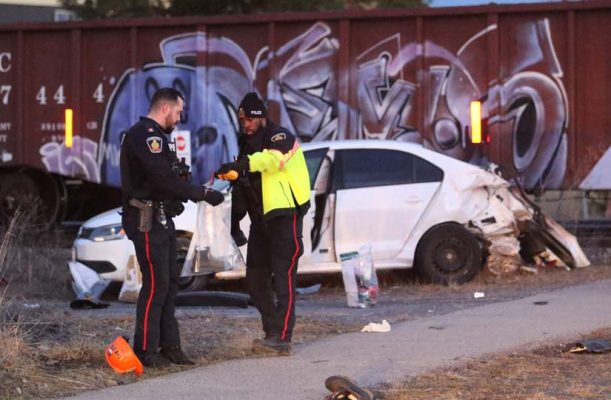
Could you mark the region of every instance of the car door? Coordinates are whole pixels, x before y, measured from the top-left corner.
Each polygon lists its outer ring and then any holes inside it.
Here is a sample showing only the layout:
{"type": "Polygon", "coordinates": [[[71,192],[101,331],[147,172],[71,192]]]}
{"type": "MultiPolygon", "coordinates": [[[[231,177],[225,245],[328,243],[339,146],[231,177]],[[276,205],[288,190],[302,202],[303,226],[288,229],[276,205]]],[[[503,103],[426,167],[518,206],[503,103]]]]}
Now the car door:
{"type": "Polygon", "coordinates": [[[304,152],[310,175],[313,201],[311,201],[316,210],[312,213],[312,223],[310,231],[306,229],[306,225],[304,220],[304,244],[306,235],[311,239],[311,252],[303,256],[300,262],[300,269],[305,270],[304,265],[309,264],[319,272],[328,267],[323,264],[336,262],[333,233],[334,195],[331,191],[332,184],[331,175],[334,153],[327,148],[309,150],[304,152]]]}
{"type": "Polygon", "coordinates": [[[414,227],[426,209],[438,189],[443,178],[443,171],[426,160],[404,151],[388,149],[347,149],[336,151],[333,173],[333,189],[336,194],[335,219],[335,252],[338,259],[340,254],[357,250],[362,244],[371,243],[374,260],[386,260],[395,257],[407,241],[414,227]]]}
{"type": "Polygon", "coordinates": [[[312,252],[315,247],[313,240],[313,234],[317,229],[318,211],[320,206],[319,202],[320,197],[324,195],[324,191],[317,190],[315,183],[319,175],[319,171],[324,163],[328,148],[321,148],[319,149],[305,150],[304,155],[309,175],[311,192],[310,207],[303,220],[303,240],[304,252],[300,260],[301,270],[306,265],[310,263],[312,252]]]}

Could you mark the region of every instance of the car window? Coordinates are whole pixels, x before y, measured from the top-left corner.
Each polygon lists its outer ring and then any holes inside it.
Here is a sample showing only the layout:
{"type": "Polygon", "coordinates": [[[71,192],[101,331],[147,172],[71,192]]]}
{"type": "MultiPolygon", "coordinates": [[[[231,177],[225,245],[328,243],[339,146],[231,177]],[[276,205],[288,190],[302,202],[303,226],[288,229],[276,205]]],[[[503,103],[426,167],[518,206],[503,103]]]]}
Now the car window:
{"type": "Polygon", "coordinates": [[[328,148],[322,148],[313,150],[305,151],[304,154],[310,179],[310,188],[313,188],[317,175],[323,160],[325,156],[328,151],[328,148]]]}
{"type": "Polygon", "coordinates": [[[415,169],[414,182],[416,183],[420,183],[439,182],[443,180],[443,172],[440,168],[433,164],[417,156],[413,156],[415,164],[414,171],[415,169]]]}
{"type": "Polygon", "coordinates": [[[384,149],[350,149],[336,152],[333,187],[334,190],[379,186],[395,185],[441,181],[443,177],[443,172],[433,164],[412,154],[401,151],[384,149]]]}

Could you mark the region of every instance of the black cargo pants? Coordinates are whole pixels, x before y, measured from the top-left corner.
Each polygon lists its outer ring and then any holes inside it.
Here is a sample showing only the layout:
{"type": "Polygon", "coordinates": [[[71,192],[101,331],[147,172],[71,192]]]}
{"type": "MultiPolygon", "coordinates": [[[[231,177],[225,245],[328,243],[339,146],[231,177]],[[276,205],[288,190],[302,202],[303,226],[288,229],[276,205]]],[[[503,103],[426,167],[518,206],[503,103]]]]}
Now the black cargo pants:
{"type": "Polygon", "coordinates": [[[138,219],[138,212],[134,208],[127,206],[123,214],[123,226],[128,236],[134,244],[138,262],[142,275],[142,285],[137,302],[136,321],[133,350],[138,354],[158,352],[159,347],[174,346],[180,345],[179,327],[175,315],[175,300],[179,287],[180,267],[176,265],[176,241],[174,224],[171,218],[167,218],[167,228],[154,219],[153,228],[147,233],[137,231],[138,219]]]}
{"type": "Polygon", "coordinates": [[[291,341],[293,329],[295,324],[295,301],[298,259],[303,254],[302,231],[302,215],[295,215],[279,216],[268,220],[264,223],[258,221],[251,224],[248,240],[248,246],[246,280],[251,300],[260,313],[264,332],[267,337],[275,337],[285,341],[291,341]]]}

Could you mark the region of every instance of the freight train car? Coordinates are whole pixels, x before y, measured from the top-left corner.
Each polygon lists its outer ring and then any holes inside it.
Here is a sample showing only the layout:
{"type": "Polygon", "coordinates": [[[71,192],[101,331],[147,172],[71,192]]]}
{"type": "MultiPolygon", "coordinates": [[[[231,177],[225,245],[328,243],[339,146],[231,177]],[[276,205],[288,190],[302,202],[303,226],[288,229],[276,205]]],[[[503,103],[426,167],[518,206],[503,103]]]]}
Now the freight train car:
{"type": "Polygon", "coordinates": [[[152,93],[161,86],[171,86],[184,93],[188,110],[174,135],[177,150],[190,161],[195,181],[207,182],[220,163],[230,160],[237,153],[238,122],[236,108],[244,93],[255,90],[266,100],[273,118],[299,135],[303,142],[350,138],[415,142],[473,164],[496,163],[507,177],[515,177],[529,190],[561,189],[608,190],[611,186],[611,119],[608,114],[611,94],[611,5],[610,1],[449,8],[358,11],[318,13],[102,21],[0,26],[0,210],[6,219],[21,200],[41,197],[46,221],[71,220],[118,203],[120,134],[146,112],[152,93]]]}

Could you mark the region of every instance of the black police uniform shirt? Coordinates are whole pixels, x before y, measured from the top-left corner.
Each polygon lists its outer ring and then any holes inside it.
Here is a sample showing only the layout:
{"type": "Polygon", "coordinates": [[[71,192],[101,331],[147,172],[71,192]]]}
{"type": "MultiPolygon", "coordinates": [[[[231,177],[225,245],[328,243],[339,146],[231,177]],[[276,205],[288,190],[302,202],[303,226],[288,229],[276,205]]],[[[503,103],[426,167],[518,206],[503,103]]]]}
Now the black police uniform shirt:
{"type": "MultiPolygon", "coordinates": [[[[239,138],[239,157],[250,155],[254,153],[263,151],[264,149],[277,150],[284,154],[292,149],[296,140],[295,136],[282,127],[275,124],[267,119],[267,125],[254,134],[250,135],[242,134],[239,138]]],[[[263,214],[262,205],[262,193],[261,172],[249,172],[249,182],[254,191],[256,196],[259,200],[258,208],[257,212],[261,215],[263,214]]]]}
{"type": "Polygon", "coordinates": [[[146,117],[142,117],[123,137],[121,146],[120,163],[122,186],[122,199],[124,205],[132,198],[156,200],[177,200],[184,201],[188,199],[194,201],[202,200],[202,188],[198,186],[189,184],[172,171],[172,160],[177,156],[170,150],[168,136],[162,130],[161,126],[151,119],[146,117]]]}

